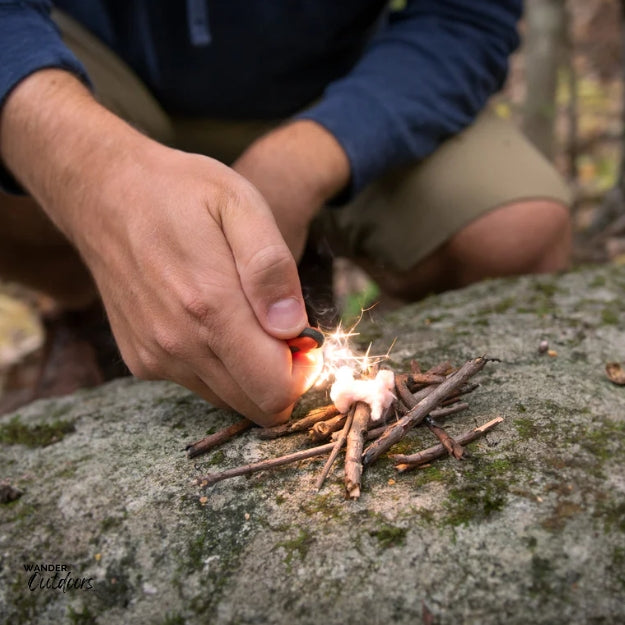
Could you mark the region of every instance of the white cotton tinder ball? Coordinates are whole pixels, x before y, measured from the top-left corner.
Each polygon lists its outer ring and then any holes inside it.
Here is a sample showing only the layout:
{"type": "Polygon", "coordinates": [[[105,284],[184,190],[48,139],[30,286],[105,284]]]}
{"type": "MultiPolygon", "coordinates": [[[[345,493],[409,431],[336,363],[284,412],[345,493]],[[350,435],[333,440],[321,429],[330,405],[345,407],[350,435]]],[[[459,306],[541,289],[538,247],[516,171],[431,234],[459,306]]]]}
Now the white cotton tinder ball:
{"type": "Polygon", "coordinates": [[[390,405],[395,398],[393,391],[394,387],[394,372],[387,370],[380,370],[374,379],[355,380],[351,368],[345,366],[338,369],[335,375],[335,380],[330,391],[330,397],[337,409],[342,413],[346,413],[354,402],[361,401],[367,403],[371,409],[371,419],[375,421],[379,420],[384,412],[390,405]]]}

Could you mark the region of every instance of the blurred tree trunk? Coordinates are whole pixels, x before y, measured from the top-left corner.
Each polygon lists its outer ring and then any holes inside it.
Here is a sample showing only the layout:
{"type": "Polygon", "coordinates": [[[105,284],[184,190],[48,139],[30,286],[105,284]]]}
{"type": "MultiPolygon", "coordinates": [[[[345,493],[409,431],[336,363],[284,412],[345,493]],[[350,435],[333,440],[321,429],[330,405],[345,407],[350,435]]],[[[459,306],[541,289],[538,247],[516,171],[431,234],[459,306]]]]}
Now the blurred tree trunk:
{"type": "Polygon", "coordinates": [[[624,90],[621,97],[621,157],[619,172],[619,176],[616,187],[620,189],[621,197],[621,204],[624,205],[625,191],[625,0],[621,0],[621,40],[622,44],[621,49],[621,75],[624,90]]]}
{"type": "Polygon", "coordinates": [[[565,0],[527,0],[525,14],[527,31],[525,40],[526,96],[524,105],[523,128],[526,135],[543,154],[551,159],[555,151],[555,136],[556,94],[558,71],[564,51],[566,15],[565,10],[565,0]]]}
{"type": "Polygon", "coordinates": [[[621,0],[621,74],[624,90],[621,97],[621,133],[620,162],[618,178],[615,185],[605,196],[586,232],[587,237],[594,237],[596,241],[608,238],[612,236],[625,236],[625,0],[621,0]]]}

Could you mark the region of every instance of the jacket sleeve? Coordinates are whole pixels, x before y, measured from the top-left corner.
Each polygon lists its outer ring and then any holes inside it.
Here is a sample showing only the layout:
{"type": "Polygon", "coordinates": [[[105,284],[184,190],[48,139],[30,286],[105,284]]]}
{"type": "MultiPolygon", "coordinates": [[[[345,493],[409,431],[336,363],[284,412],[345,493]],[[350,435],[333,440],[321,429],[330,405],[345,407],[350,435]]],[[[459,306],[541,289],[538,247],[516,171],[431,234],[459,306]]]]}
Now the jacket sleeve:
{"type": "MultiPolygon", "coordinates": [[[[86,72],[80,63],[64,44],[56,27],[50,18],[51,1],[46,0],[0,0],[0,112],[9,94],[20,81],[36,71],[45,68],[60,68],[72,72],[88,85],[89,83],[86,72]]],[[[5,169],[0,166],[0,188],[12,192],[21,192],[19,187],[5,169]]]]}
{"type": "Polygon", "coordinates": [[[408,0],[403,10],[390,13],[384,26],[372,39],[360,60],[347,75],[328,86],[321,101],[297,117],[317,121],[334,135],[347,153],[351,167],[351,183],[340,201],[348,199],[389,168],[426,157],[443,141],[468,126],[492,94],[501,88],[507,73],[508,57],[518,44],[516,24],[522,13],[522,0],[408,0]]]}

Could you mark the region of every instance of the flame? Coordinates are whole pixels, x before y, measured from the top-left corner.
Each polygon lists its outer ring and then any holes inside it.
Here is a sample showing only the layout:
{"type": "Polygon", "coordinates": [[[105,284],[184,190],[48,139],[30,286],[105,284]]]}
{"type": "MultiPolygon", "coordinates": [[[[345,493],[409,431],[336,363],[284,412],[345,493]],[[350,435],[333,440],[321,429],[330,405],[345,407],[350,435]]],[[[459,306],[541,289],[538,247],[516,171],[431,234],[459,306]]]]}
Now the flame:
{"type": "Polygon", "coordinates": [[[360,334],[354,331],[362,319],[363,310],[359,317],[350,329],[343,329],[341,322],[332,333],[325,333],[325,340],[322,348],[323,358],[323,367],[315,385],[320,386],[327,382],[331,382],[335,380],[337,372],[342,368],[349,368],[352,372],[355,379],[369,374],[373,366],[388,359],[394,342],[386,353],[382,355],[371,355],[371,342],[363,355],[354,351],[350,345],[351,339],[360,334]]]}

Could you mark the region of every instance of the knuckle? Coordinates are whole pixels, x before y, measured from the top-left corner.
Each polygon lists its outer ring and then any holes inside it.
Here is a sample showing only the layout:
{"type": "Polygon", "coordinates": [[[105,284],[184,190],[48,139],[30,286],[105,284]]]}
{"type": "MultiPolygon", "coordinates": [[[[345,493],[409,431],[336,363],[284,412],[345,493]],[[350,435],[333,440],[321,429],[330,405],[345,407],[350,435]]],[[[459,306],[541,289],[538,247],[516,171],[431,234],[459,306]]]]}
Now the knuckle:
{"type": "MultiPolygon", "coordinates": [[[[171,328],[160,328],[154,331],[154,339],[160,351],[161,351],[170,357],[177,359],[184,359],[185,355],[188,351],[188,346],[171,328]]],[[[151,364],[158,366],[157,362],[151,364]]]]}
{"type": "Polygon", "coordinates": [[[251,189],[251,185],[247,186],[242,184],[243,180],[238,178],[232,179],[228,177],[220,179],[221,184],[216,185],[213,189],[212,198],[212,204],[217,215],[237,215],[240,211],[240,207],[245,206],[251,202],[252,198],[251,189]]]}
{"type": "Polygon", "coordinates": [[[254,253],[248,260],[244,269],[245,272],[249,278],[257,282],[270,284],[277,283],[282,284],[284,281],[284,276],[289,274],[294,267],[294,260],[286,247],[279,245],[272,245],[263,248],[254,253]]]}
{"type": "Polygon", "coordinates": [[[216,299],[211,299],[194,294],[190,294],[182,297],[182,305],[185,312],[203,326],[210,326],[214,324],[215,320],[219,318],[221,307],[216,304],[216,299]]]}

